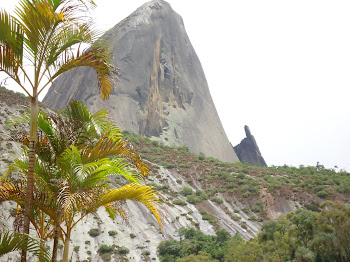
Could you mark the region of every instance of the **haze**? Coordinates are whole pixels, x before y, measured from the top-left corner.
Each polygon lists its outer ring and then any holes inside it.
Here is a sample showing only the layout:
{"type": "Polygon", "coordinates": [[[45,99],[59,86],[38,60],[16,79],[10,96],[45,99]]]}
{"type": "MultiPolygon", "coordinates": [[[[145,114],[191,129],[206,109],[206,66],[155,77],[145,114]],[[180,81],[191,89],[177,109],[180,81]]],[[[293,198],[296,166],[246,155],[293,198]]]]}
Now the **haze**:
{"type": "MultiPolygon", "coordinates": [[[[220,0],[216,1],[184,0],[168,0],[174,10],[182,16],[187,32],[203,66],[214,102],[228,137],[234,146],[244,138],[244,124],[249,126],[268,165],[315,165],[319,162],[327,167],[350,170],[350,126],[349,122],[350,112],[349,94],[350,80],[350,1],[344,1],[238,1],[220,0]]],[[[126,1],[104,0],[95,0],[98,6],[93,14],[99,29],[106,30],[112,27],[145,2],[140,0],[126,1]]],[[[11,11],[16,2],[0,0],[0,7],[11,11]]],[[[18,90],[7,84],[7,88],[18,90]]],[[[1,81],[5,75],[0,75],[1,81]]]]}

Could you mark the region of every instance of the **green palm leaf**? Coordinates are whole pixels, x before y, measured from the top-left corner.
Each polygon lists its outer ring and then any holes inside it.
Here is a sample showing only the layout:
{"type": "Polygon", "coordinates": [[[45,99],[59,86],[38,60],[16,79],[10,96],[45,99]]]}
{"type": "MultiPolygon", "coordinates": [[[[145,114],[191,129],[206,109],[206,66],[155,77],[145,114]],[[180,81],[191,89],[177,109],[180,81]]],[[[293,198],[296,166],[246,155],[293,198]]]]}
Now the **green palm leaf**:
{"type": "Polygon", "coordinates": [[[45,250],[44,246],[41,245],[40,241],[25,234],[17,233],[11,233],[7,232],[3,233],[0,232],[0,257],[11,252],[20,250],[25,249],[30,252],[32,253],[39,258],[39,261],[45,262],[49,262],[50,260],[50,255],[48,251],[49,250],[45,250]]]}
{"type": "Polygon", "coordinates": [[[121,187],[117,189],[106,191],[97,203],[96,206],[101,206],[117,201],[132,200],[137,201],[145,205],[154,215],[158,222],[161,228],[161,220],[160,213],[158,208],[158,204],[160,200],[160,197],[152,187],[135,184],[132,183],[125,186],[121,187]]]}
{"type": "Polygon", "coordinates": [[[18,22],[14,19],[4,10],[0,10],[0,63],[0,71],[4,71],[9,74],[13,78],[18,80],[18,75],[17,77],[19,67],[22,63],[23,45],[23,34],[22,29],[18,22]]]}

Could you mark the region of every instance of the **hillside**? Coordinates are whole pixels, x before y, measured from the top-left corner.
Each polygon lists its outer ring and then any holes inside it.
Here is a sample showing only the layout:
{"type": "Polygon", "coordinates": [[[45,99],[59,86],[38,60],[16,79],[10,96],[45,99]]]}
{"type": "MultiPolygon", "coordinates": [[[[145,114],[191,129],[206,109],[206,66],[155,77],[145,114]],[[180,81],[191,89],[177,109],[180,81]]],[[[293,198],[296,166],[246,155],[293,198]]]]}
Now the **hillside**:
{"type": "MultiPolygon", "coordinates": [[[[161,206],[164,216],[162,231],[158,228],[156,221],[143,206],[130,202],[126,203],[130,227],[119,218],[113,222],[104,210],[89,216],[79,225],[75,229],[72,239],[72,251],[73,261],[103,261],[107,260],[97,251],[102,245],[117,246],[117,252],[109,255],[116,259],[127,259],[131,261],[158,261],[156,249],[161,240],[174,239],[179,239],[178,230],[182,227],[193,227],[207,234],[213,235],[217,230],[226,229],[232,237],[238,232],[245,240],[256,236],[263,223],[301,207],[310,210],[317,211],[321,202],[328,200],[339,200],[348,204],[350,197],[350,174],[345,172],[337,172],[325,168],[321,165],[314,167],[291,167],[287,166],[273,167],[256,167],[241,163],[228,163],[200,154],[191,153],[187,147],[171,147],[145,137],[140,136],[125,130],[124,135],[129,139],[151,168],[151,174],[145,182],[157,188],[163,199],[161,206]]],[[[1,137],[5,138],[4,133],[8,132],[7,123],[24,112],[26,100],[1,88],[0,93],[0,125],[1,137]]],[[[19,148],[16,144],[5,140],[1,142],[0,155],[0,166],[3,172],[13,158],[18,156],[19,148]]],[[[8,203],[2,206],[0,215],[7,218],[4,227],[11,230],[14,219],[11,215],[11,210],[16,207],[13,203],[8,203]]],[[[117,179],[110,182],[122,185],[125,181],[117,179]]]]}

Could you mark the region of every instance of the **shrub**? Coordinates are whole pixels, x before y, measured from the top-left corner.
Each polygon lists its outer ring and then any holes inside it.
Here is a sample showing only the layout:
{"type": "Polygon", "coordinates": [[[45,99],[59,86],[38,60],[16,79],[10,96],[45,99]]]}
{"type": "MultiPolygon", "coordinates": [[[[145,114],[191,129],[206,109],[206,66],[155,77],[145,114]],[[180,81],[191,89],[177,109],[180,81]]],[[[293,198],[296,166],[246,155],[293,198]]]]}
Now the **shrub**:
{"type": "Polygon", "coordinates": [[[199,211],[200,214],[203,215],[207,214],[207,211],[202,209],[202,210],[199,211]]]}
{"type": "Polygon", "coordinates": [[[247,207],[246,207],[241,210],[245,213],[251,212],[250,211],[248,207],[247,207]]]}
{"type": "Polygon", "coordinates": [[[136,235],[132,233],[130,233],[130,236],[132,239],[137,237],[136,236],[136,235]]]}
{"type": "Polygon", "coordinates": [[[179,152],[183,152],[186,153],[190,152],[189,148],[186,146],[179,146],[179,148],[178,146],[176,150],[179,152]]]}
{"type": "Polygon", "coordinates": [[[245,174],[240,172],[237,176],[237,178],[243,180],[241,179],[245,179],[246,175],[245,174]]]}
{"type": "Polygon", "coordinates": [[[153,147],[154,146],[159,146],[159,142],[154,140],[152,142],[153,147]]]}
{"type": "Polygon", "coordinates": [[[98,252],[101,256],[101,254],[110,253],[114,251],[114,247],[112,246],[105,245],[101,245],[98,249],[97,253],[98,252]]]}
{"type": "Polygon", "coordinates": [[[203,200],[199,197],[195,195],[188,195],[186,198],[187,202],[191,204],[196,204],[202,201],[203,200]]]}
{"type": "Polygon", "coordinates": [[[187,196],[192,194],[193,192],[191,188],[189,187],[182,187],[180,191],[179,192],[180,194],[186,197],[187,196]]]}
{"type": "Polygon", "coordinates": [[[119,247],[117,252],[120,254],[124,255],[129,253],[129,249],[127,247],[121,246],[123,247],[119,247]]]}
{"type": "Polygon", "coordinates": [[[199,161],[200,160],[204,160],[205,158],[205,157],[204,153],[200,153],[198,156],[199,161]]]}
{"type": "Polygon", "coordinates": [[[111,260],[112,253],[108,252],[110,253],[107,253],[101,254],[101,257],[104,262],[110,262],[111,260]]]}
{"type": "Polygon", "coordinates": [[[257,213],[261,211],[262,211],[261,207],[256,205],[252,208],[252,212],[257,213]]]}
{"type": "Polygon", "coordinates": [[[150,255],[150,251],[146,250],[145,249],[142,253],[142,255],[149,256],[150,255]]]}
{"type": "Polygon", "coordinates": [[[92,237],[98,237],[96,236],[100,235],[99,230],[97,229],[90,229],[88,232],[88,234],[92,237]]]}
{"type": "Polygon", "coordinates": [[[224,202],[222,199],[218,198],[212,198],[214,199],[210,199],[214,202],[220,204],[224,202]]]}
{"type": "Polygon", "coordinates": [[[184,206],[188,204],[184,201],[179,199],[176,200],[172,202],[174,203],[172,204],[184,206]]]}
{"type": "Polygon", "coordinates": [[[256,221],[259,219],[254,215],[248,218],[250,219],[248,220],[252,221],[256,221]]]}
{"type": "Polygon", "coordinates": [[[78,252],[80,250],[80,246],[74,246],[73,251],[78,252]]]}
{"type": "Polygon", "coordinates": [[[234,221],[238,221],[242,219],[240,216],[234,216],[232,217],[234,221]]]}
{"type": "Polygon", "coordinates": [[[117,231],[108,231],[109,236],[115,236],[117,233],[117,231]]]}
{"type": "Polygon", "coordinates": [[[329,193],[325,191],[319,191],[318,193],[317,191],[317,196],[323,198],[325,198],[329,197],[329,193]]]}
{"type": "Polygon", "coordinates": [[[170,254],[168,255],[178,256],[180,255],[181,247],[179,243],[177,241],[173,240],[165,240],[159,243],[157,250],[157,253],[162,256],[163,255],[170,254]]]}

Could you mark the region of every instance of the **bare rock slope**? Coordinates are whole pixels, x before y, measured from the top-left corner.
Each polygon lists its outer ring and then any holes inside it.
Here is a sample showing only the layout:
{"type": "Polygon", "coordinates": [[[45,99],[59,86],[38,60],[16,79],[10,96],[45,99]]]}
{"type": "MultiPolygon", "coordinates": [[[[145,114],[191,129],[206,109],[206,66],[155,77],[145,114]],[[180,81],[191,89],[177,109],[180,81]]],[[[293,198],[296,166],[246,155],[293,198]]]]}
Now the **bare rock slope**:
{"type": "Polygon", "coordinates": [[[189,147],[192,152],[201,153],[229,162],[239,161],[227,138],[212,100],[201,64],[194,50],[186,33],[182,19],[171,7],[167,2],[160,0],[154,0],[143,5],[105,34],[111,43],[113,57],[112,62],[120,68],[121,75],[115,84],[115,88],[109,100],[104,102],[99,97],[95,72],[87,68],[79,68],[67,73],[58,79],[50,89],[43,102],[52,107],[63,108],[73,99],[80,100],[87,104],[90,110],[95,111],[104,108],[108,109],[112,117],[122,129],[132,131],[138,134],[162,141],[166,144],[172,146],[184,145],[189,147]]]}

